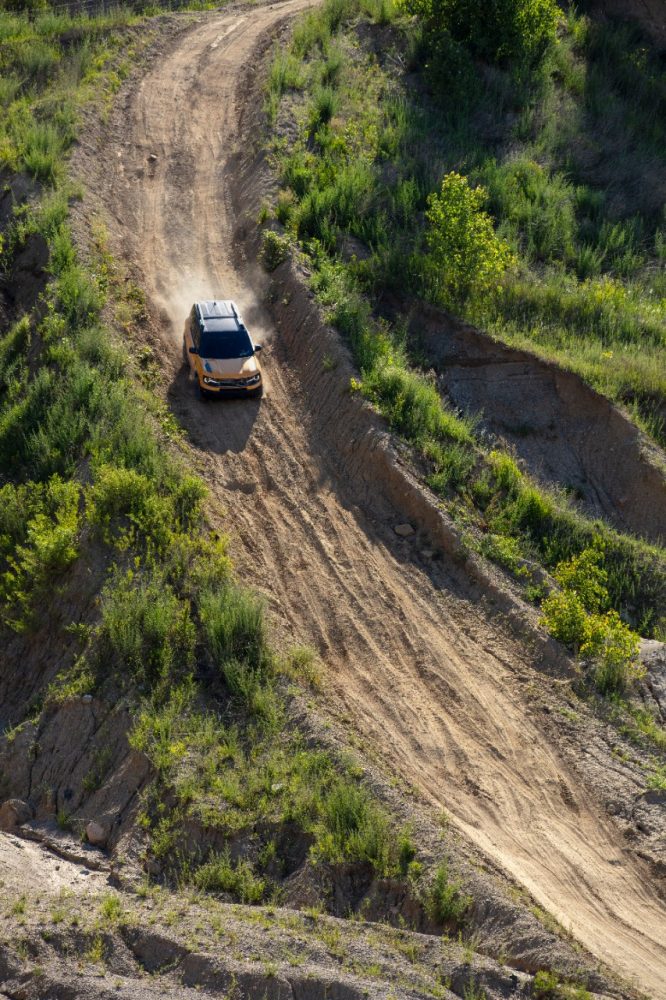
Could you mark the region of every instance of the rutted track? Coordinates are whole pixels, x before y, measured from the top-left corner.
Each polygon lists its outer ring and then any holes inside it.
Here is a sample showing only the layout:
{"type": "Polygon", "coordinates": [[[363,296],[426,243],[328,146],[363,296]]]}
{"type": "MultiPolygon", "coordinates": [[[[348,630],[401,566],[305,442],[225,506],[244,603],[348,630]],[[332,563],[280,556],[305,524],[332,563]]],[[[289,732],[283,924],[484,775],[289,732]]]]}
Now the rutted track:
{"type": "Polygon", "coordinates": [[[666,919],[647,868],[628,853],[621,838],[546,739],[529,705],[530,656],[490,620],[455,565],[427,569],[407,543],[396,541],[380,482],[372,492],[347,469],[337,468],[311,431],[311,411],[318,397],[302,393],[287,362],[287,351],[261,304],[256,268],[235,269],[230,248],[235,221],[229,179],[239,141],[240,82],[256,53],[257,40],[288,16],[308,6],[308,0],[292,0],[283,4],[211,15],[188,31],[119,102],[94,183],[121,229],[123,253],[135,269],[153,307],[163,315],[163,365],[173,377],[172,398],[201,455],[208,481],[224,505],[244,578],[266,593],[292,637],[315,644],[325,659],[336,704],[392,768],[450,814],[458,827],[521,882],[595,954],[656,997],[666,997],[666,919]],[[215,294],[237,299],[256,338],[268,345],[263,357],[269,386],[263,402],[201,405],[179,367],[181,324],[192,299],[215,294]]]}

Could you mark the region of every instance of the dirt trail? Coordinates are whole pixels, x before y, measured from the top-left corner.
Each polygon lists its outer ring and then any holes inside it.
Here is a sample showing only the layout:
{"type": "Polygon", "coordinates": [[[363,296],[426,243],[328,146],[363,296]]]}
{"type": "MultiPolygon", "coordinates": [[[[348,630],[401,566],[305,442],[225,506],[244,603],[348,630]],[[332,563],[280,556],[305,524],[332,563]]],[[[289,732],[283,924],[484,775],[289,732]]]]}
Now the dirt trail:
{"type": "Polygon", "coordinates": [[[285,359],[285,350],[262,305],[254,269],[235,270],[230,245],[235,221],[228,178],[239,139],[240,79],[253,58],[259,36],[286,16],[309,5],[305,0],[211,15],[182,37],[119,102],[97,181],[110,215],[119,223],[123,251],[164,320],[163,364],[173,376],[172,399],[201,454],[208,481],[225,506],[241,574],[266,594],[293,638],[317,645],[327,665],[334,702],[390,766],[451,815],[453,822],[518,880],[595,954],[655,997],[666,997],[666,919],[646,869],[626,851],[621,838],[544,737],[531,705],[527,654],[490,622],[452,565],[427,569],[415,554],[415,543],[396,541],[391,511],[382,500],[380,483],[372,494],[334,466],[311,432],[308,406],[285,359]],[[256,339],[268,346],[262,357],[269,385],[264,401],[202,405],[179,369],[181,324],[193,299],[215,295],[236,298],[256,339]]]}

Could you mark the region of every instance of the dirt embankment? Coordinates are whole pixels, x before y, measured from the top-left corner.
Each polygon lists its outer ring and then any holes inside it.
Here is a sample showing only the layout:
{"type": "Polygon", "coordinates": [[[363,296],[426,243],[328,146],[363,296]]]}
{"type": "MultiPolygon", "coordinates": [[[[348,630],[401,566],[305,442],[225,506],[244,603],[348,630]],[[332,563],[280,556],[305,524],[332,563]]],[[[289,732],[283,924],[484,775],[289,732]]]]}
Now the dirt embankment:
{"type": "Polygon", "coordinates": [[[191,31],[181,45],[167,47],[149,74],[123,92],[109,129],[91,153],[76,159],[81,176],[102,201],[114,227],[115,243],[145,290],[156,321],[153,346],[170,385],[171,405],[191,435],[203,474],[225,507],[240,574],[265,593],[287,637],[315,644],[327,665],[330,707],[363,738],[366,750],[438,809],[446,808],[455,829],[521,883],[595,954],[655,996],[666,996],[665,914],[651,876],[549,738],[536,708],[547,647],[543,638],[531,649],[506,626],[504,591],[442,538],[436,553],[417,522],[427,505],[377,419],[348,393],[349,361],[334,334],[323,326],[297,273],[277,275],[272,314],[263,305],[267,283],[251,258],[239,263],[231,239],[243,207],[247,234],[253,229],[266,179],[259,168],[240,174],[242,149],[246,149],[257,120],[243,119],[251,79],[261,68],[256,41],[270,37],[281,18],[307,5],[297,0],[283,6],[212,15],[191,31]],[[202,406],[180,367],[180,335],[184,315],[194,298],[227,295],[239,301],[256,341],[263,341],[268,388],[264,401],[202,406]],[[416,533],[400,541],[393,528],[407,517],[414,517],[416,533]]]}
{"type": "Polygon", "coordinates": [[[482,415],[482,426],[513,449],[536,479],[564,488],[588,514],[604,518],[621,530],[635,533],[657,543],[666,539],[666,457],[615,405],[584,383],[578,376],[531,354],[500,344],[479,330],[457,321],[439,310],[423,305],[414,309],[410,318],[410,329],[437,373],[440,390],[460,409],[482,415]]]}
{"type": "Polygon", "coordinates": [[[3,940],[0,949],[0,996],[20,1000],[47,998],[72,1000],[114,997],[148,1000],[153,997],[241,997],[250,1000],[377,1000],[391,996],[418,999],[435,996],[450,1000],[482,992],[490,1000],[529,996],[531,977],[481,955],[472,955],[461,943],[359,920],[352,922],[318,914],[316,910],[302,913],[280,907],[262,908],[231,906],[214,899],[148,889],[139,895],[114,890],[113,879],[47,853],[31,842],[5,836],[2,842],[3,940]]]}

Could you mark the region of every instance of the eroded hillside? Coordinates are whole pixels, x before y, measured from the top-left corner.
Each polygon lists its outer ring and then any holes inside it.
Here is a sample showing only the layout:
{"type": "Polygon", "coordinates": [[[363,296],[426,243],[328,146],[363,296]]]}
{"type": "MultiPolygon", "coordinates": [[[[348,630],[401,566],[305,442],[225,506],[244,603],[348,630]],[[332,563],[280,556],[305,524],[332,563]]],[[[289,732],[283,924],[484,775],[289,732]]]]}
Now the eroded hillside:
{"type": "MultiPolygon", "coordinates": [[[[6,636],[3,670],[3,823],[14,830],[2,840],[6,927],[0,983],[6,995],[147,995],[157,987],[168,994],[339,995],[580,996],[587,990],[630,996],[635,985],[659,997],[663,982],[663,805],[657,785],[664,663],[658,642],[643,648],[650,674],[621,706],[603,700],[567,652],[543,631],[517,576],[490,563],[424,481],[423,461],[349,385],[362,372],[306,285],[311,267],[293,248],[269,277],[259,261],[267,204],[277,193],[263,150],[270,133],[262,104],[272,47],[306,4],[295,3],[113,26],[143,50],[132,69],[109,60],[105,72],[129,77],[105,110],[88,103],[71,170],[85,196],[73,211],[78,261],[67,240],[67,188],[33,187],[11,180],[23,229],[6,217],[10,248],[2,441],[8,469],[4,499],[6,636]],[[263,401],[204,406],[180,366],[182,319],[191,301],[215,289],[235,297],[263,351],[268,387],[263,401]],[[31,294],[20,297],[21,273],[40,277],[31,294]]],[[[612,532],[642,588],[635,600],[648,608],[660,586],[657,550],[612,532]]],[[[599,511],[622,529],[631,516],[613,496],[598,490],[599,511]]],[[[63,53],[86,37],[61,31],[48,37],[63,53]]],[[[641,461],[634,429],[623,440],[633,461],[641,461]]],[[[662,514],[656,479],[654,517],[662,514]]],[[[447,357],[442,378],[456,377],[447,357]]]]}

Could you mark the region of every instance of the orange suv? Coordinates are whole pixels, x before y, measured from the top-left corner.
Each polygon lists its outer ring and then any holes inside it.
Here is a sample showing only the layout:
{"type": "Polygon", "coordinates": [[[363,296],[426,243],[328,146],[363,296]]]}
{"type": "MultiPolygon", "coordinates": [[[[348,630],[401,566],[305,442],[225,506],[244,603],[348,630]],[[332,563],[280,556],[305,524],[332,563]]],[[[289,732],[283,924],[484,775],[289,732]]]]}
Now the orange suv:
{"type": "Polygon", "coordinates": [[[192,308],[185,325],[183,350],[184,360],[195,373],[200,394],[204,398],[223,395],[261,396],[263,387],[261,370],[256,355],[262,349],[261,345],[253,343],[234,303],[230,300],[197,302],[192,308]]]}

